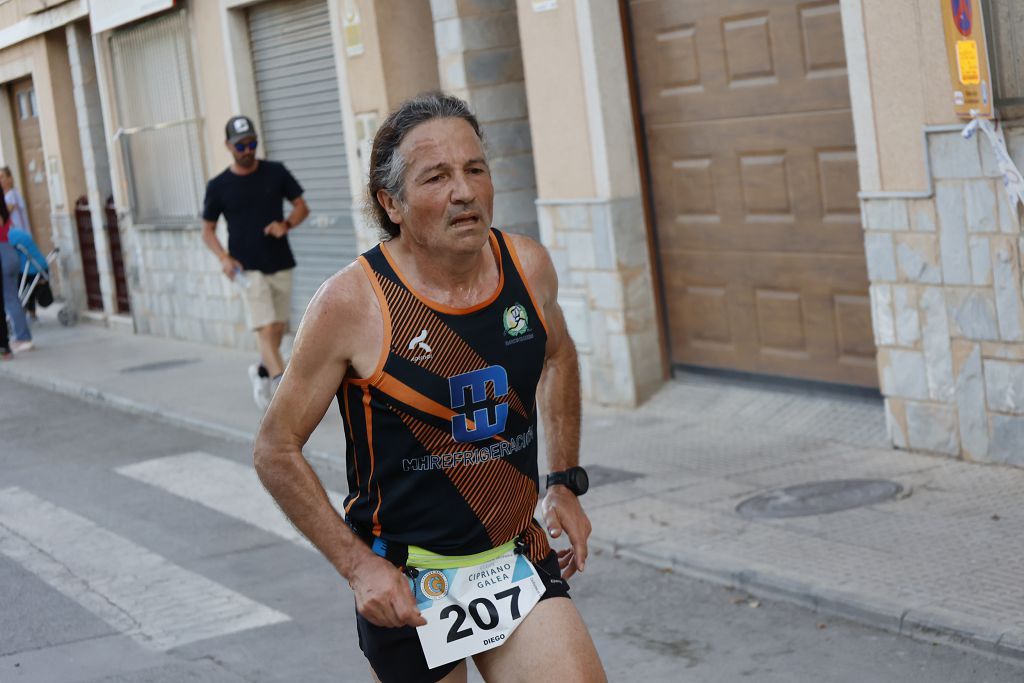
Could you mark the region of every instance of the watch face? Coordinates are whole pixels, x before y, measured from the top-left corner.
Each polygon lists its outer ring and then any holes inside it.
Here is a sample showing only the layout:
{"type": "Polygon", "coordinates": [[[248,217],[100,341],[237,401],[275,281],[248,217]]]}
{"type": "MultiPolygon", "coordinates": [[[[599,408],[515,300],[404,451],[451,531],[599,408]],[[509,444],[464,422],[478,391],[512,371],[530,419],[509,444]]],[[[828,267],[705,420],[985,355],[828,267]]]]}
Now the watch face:
{"type": "Polygon", "coordinates": [[[568,474],[571,480],[571,488],[579,495],[586,493],[589,487],[589,478],[585,470],[581,467],[571,468],[568,474]]]}

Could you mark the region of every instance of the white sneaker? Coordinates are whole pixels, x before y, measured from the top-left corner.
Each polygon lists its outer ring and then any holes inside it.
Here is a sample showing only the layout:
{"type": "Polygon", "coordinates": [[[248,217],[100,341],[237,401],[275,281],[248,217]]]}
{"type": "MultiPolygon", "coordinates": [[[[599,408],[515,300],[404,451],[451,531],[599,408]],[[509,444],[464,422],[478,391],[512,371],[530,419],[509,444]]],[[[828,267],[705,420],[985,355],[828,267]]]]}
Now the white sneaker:
{"type": "Polygon", "coordinates": [[[248,372],[252,387],[254,402],[261,411],[265,411],[270,402],[271,394],[270,378],[264,378],[259,376],[259,364],[253,364],[248,367],[248,372]]]}
{"type": "Polygon", "coordinates": [[[10,346],[11,350],[15,353],[25,352],[34,349],[34,343],[30,340],[14,340],[10,346]]]}

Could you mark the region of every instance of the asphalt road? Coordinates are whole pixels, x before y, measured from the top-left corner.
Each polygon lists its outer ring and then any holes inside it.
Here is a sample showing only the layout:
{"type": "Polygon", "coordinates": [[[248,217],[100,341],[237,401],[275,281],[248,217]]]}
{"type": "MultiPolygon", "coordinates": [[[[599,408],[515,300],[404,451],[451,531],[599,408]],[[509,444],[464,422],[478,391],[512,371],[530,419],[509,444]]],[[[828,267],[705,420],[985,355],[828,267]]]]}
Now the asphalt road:
{"type": "MultiPolygon", "coordinates": [[[[248,446],[135,417],[3,380],[0,384],[0,681],[70,682],[326,682],[370,680],[354,634],[352,597],[344,581],[293,532],[254,484],[248,446]]],[[[767,601],[607,555],[596,555],[584,576],[573,580],[573,595],[593,634],[611,681],[890,682],[1004,682],[1024,680],[1024,666],[937,643],[919,642],[785,604],[767,601]]],[[[345,491],[338,473],[324,472],[328,489],[345,491]]]]}

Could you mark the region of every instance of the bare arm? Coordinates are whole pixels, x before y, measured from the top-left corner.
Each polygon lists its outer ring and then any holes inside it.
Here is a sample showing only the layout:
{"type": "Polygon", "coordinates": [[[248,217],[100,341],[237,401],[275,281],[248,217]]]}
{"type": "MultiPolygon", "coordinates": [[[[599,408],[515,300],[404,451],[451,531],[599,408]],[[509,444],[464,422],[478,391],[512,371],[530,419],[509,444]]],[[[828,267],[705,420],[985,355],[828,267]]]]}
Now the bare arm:
{"type": "Polygon", "coordinates": [[[352,349],[359,339],[349,330],[358,329],[363,299],[358,278],[365,278],[358,266],[350,267],[324,284],[313,299],[298,331],[291,359],[257,436],[254,453],[255,467],[262,482],[294,525],[312,542],[343,577],[347,578],[356,595],[357,608],[364,617],[381,626],[419,625],[425,623],[417,610],[406,579],[392,564],[376,555],[352,531],[331,505],[321,482],[303,455],[301,449],[326,412],[349,367],[352,349]]]}
{"type": "MultiPolygon", "coordinates": [[[[539,409],[545,426],[548,464],[551,471],[560,471],[579,464],[581,405],[579,368],[575,346],[569,334],[561,308],[557,301],[558,282],[554,267],[547,252],[542,246],[527,238],[514,236],[514,242],[532,291],[545,318],[547,337],[545,363],[538,388],[539,409]]],[[[571,543],[571,548],[558,552],[564,578],[569,578],[577,571],[583,571],[588,552],[587,543],[591,530],[591,525],[576,495],[563,485],[555,485],[549,489],[542,503],[542,510],[549,533],[557,539],[564,530],[571,543]]]]}
{"type": "Polygon", "coordinates": [[[300,196],[292,202],[292,209],[287,218],[287,224],[283,221],[274,221],[266,226],[264,233],[280,238],[284,236],[292,229],[298,226],[309,214],[309,208],[304,198],[300,196]]]}
{"type": "Polygon", "coordinates": [[[292,210],[288,217],[288,221],[291,225],[293,229],[303,222],[310,212],[308,205],[304,198],[300,196],[292,203],[292,210]]]}
{"type": "MultiPolygon", "coordinates": [[[[551,471],[558,471],[579,465],[581,410],[580,380],[577,353],[573,342],[568,333],[562,310],[553,296],[544,309],[548,337],[545,364],[538,389],[538,395],[541,413],[544,417],[546,430],[546,446],[548,462],[551,471]]],[[[553,287],[557,293],[557,281],[553,287]]]]}
{"type": "Polygon", "coordinates": [[[203,220],[202,231],[202,238],[204,243],[211,252],[217,257],[221,264],[222,270],[229,278],[234,279],[236,270],[240,270],[242,266],[239,262],[229,255],[220,242],[216,234],[216,223],[212,221],[203,220]]]}

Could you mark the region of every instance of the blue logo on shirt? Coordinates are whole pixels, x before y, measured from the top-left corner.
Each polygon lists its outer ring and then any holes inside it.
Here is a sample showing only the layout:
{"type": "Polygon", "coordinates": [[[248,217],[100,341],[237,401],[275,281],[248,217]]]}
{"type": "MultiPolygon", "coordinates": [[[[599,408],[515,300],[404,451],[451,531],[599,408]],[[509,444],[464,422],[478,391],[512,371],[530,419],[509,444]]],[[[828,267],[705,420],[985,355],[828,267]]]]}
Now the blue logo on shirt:
{"type": "Polygon", "coordinates": [[[478,441],[496,436],[504,431],[508,415],[508,405],[504,403],[494,403],[493,408],[494,419],[490,420],[490,411],[488,406],[474,407],[488,401],[487,390],[488,383],[492,384],[493,398],[498,399],[507,395],[509,391],[507,373],[502,366],[495,365],[449,378],[451,406],[453,410],[463,409],[460,413],[452,417],[452,435],[455,441],[464,443],[478,441]],[[466,389],[470,390],[469,406],[466,405],[466,389]],[[473,429],[468,428],[469,419],[475,424],[473,429]]]}

